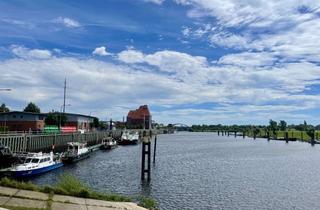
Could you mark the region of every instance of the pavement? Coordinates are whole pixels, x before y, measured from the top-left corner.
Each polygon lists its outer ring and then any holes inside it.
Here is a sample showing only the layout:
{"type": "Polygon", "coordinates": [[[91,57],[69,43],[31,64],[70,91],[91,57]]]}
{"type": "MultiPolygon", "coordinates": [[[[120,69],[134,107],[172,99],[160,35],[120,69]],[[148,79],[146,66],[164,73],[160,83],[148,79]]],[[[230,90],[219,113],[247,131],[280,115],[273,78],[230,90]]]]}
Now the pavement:
{"type": "Polygon", "coordinates": [[[59,195],[54,195],[50,199],[49,194],[38,192],[5,187],[0,186],[0,210],[7,208],[14,207],[36,208],[40,209],[63,210],[147,210],[144,208],[139,206],[135,203],[129,202],[115,202],[99,200],[83,198],[69,196],[59,195]]]}

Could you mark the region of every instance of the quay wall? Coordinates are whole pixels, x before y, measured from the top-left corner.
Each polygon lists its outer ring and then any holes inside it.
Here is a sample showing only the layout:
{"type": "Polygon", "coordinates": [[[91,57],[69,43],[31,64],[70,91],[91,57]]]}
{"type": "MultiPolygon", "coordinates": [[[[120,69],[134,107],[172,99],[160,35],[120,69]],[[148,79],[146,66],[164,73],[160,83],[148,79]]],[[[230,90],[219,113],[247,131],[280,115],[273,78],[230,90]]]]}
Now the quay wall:
{"type": "MultiPolygon", "coordinates": [[[[54,152],[60,152],[65,150],[68,142],[86,142],[90,146],[101,143],[102,139],[106,137],[111,136],[115,138],[120,138],[121,134],[122,134],[123,130],[114,130],[112,131],[98,131],[88,132],[83,134],[79,133],[59,134],[31,134],[9,135],[0,135],[0,145],[7,146],[11,149],[11,151],[16,153],[19,152],[37,152],[41,151],[46,152],[51,151],[54,145],[54,152]]],[[[164,130],[153,130],[153,134],[159,134],[164,133],[164,130]]],[[[142,134],[143,130],[135,130],[142,134]]]]}

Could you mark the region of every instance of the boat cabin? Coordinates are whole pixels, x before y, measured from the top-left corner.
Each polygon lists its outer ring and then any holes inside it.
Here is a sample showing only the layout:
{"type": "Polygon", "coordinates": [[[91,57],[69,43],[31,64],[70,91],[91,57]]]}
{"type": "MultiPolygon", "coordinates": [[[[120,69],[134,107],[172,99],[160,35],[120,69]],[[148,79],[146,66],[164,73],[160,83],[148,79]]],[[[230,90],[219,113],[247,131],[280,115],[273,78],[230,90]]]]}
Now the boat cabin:
{"type": "Polygon", "coordinates": [[[68,142],[68,148],[67,152],[69,153],[76,154],[80,154],[87,151],[88,150],[86,145],[85,143],[73,142],[68,142]]]}

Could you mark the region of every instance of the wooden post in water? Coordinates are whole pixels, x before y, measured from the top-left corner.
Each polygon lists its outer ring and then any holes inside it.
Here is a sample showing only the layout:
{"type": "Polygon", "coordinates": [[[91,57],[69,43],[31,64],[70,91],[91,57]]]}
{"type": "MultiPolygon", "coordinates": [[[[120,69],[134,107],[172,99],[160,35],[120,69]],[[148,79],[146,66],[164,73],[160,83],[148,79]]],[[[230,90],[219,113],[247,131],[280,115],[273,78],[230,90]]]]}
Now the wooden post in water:
{"type": "Polygon", "coordinates": [[[267,131],[267,140],[270,141],[270,133],[271,132],[267,131]]]}
{"type": "Polygon", "coordinates": [[[245,131],[242,132],[243,136],[243,140],[245,137],[245,131]]]}
{"type": "Polygon", "coordinates": [[[287,144],[288,142],[288,137],[289,139],[288,135],[288,131],[286,131],[285,134],[285,140],[287,144]]]}
{"type": "Polygon", "coordinates": [[[237,135],[237,131],[234,132],[234,136],[236,139],[237,135]]]}
{"type": "Polygon", "coordinates": [[[220,135],[220,131],[218,129],[218,137],[220,135]]]}
{"type": "Polygon", "coordinates": [[[312,131],[309,133],[311,134],[311,138],[310,142],[313,147],[315,143],[315,133],[316,132],[312,131]]]}
{"type": "Polygon", "coordinates": [[[153,159],[153,163],[155,164],[156,151],[157,139],[157,135],[155,135],[154,146],[153,159]]]}
{"type": "Polygon", "coordinates": [[[228,138],[230,134],[230,133],[228,130],[228,138]]]}
{"type": "Polygon", "coordinates": [[[224,131],[222,131],[222,136],[224,136],[224,131]]]}
{"type": "Polygon", "coordinates": [[[141,175],[141,180],[145,180],[145,176],[147,173],[147,180],[150,181],[151,179],[151,169],[150,165],[151,159],[151,143],[149,135],[148,137],[145,130],[143,133],[142,150],[141,175]],[[147,169],[145,163],[145,161],[147,155],[147,169]]]}
{"type": "Polygon", "coordinates": [[[256,132],[254,131],[253,135],[254,133],[254,141],[256,138],[256,132]]]}

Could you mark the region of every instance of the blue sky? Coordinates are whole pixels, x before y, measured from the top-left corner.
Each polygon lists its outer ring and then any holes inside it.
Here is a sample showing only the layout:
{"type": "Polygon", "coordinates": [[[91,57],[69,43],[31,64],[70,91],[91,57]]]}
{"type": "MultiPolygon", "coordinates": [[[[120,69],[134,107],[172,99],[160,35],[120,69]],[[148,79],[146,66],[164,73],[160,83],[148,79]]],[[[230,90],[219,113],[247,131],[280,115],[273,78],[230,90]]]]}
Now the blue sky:
{"type": "Polygon", "coordinates": [[[49,1],[0,1],[0,88],[13,88],[10,92],[0,92],[0,102],[5,102],[12,110],[21,110],[30,101],[36,102],[43,111],[60,110],[63,100],[63,81],[66,76],[68,82],[67,99],[67,111],[95,115],[104,120],[111,118],[119,120],[130,110],[142,104],[149,104],[155,120],[162,123],[211,124],[223,123],[230,124],[267,124],[269,119],[280,120],[284,119],[290,123],[300,123],[304,121],[319,125],[320,85],[320,2],[315,1],[237,0],[137,0],[49,1]]]}

